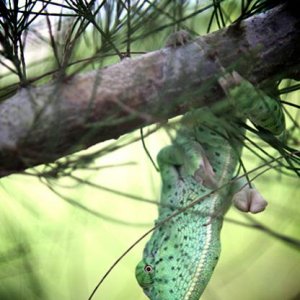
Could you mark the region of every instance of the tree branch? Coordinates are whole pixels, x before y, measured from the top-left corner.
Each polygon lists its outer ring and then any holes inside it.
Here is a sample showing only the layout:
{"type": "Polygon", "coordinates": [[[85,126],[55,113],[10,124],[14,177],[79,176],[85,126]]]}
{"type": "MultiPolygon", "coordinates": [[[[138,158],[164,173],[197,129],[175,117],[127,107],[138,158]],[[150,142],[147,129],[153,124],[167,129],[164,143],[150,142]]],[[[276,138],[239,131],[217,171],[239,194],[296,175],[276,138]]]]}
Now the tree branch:
{"type": "Polygon", "coordinates": [[[285,6],[281,6],[262,14],[254,16],[240,23],[196,39],[187,45],[177,48],[166,48],[140,56],[134,59],[126,59],[119,63],[97,71],[41,86],[20,89],[17,94],[0,104],[0,176],[4,176],[36,165],[53,161],[68,154],[84,149],[99,142],[118,137],[137,128],[163,120],[183,113],[191,107],[211,106],[224,96],[216,81],[221,74],[221,66],[228,70],[235,69],[244,77],[256,84],[264,84],[269,80],[276,80],[284,78],[300,79],[300,18],[285,6]]]}

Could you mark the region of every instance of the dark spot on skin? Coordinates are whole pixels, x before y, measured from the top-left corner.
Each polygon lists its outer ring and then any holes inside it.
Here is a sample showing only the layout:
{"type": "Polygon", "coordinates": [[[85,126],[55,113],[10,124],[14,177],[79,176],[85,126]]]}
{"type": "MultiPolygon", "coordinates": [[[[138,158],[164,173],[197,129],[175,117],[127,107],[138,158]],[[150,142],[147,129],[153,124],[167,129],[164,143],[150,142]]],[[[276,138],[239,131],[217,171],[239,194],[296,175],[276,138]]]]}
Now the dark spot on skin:
{"type": "Polygon", "coordinates": [[[178,244],[175,244],[174,247],[176,249],[179,247],[178,244]]]}
{"type": "Polygon", "coordinates": [[[188,252],[184,252],[183,255],[183,256],[190,257],[189,253],[188,252]]]}
{"type": "Polygon", "coordinates": [[[171,260],[175,257],[172,256],[169,256],[168,259],[171,260]]]}
{"type": "Polygon", "coordinates": [[[219,152],[215,152],[216,157],[217,156],[220,156],[220,153],[219,152]]]}
{"type": "Polygon", "coordinates": [[[176,280],[176,278],[173,277],[172,280],[174,283],[176,280]]]}
{"type": "Polygon", "coordinates": [[[187,236],[184,236],[184,240],[187,240],[187,236]]]}
{"type": "Polygon", "coordinates": [[[170,184],[166,187],[169,189],[173,188],[172,187],[170,184]]]}
{"type": "Polygon", "coordinates": [[[171,288],[169,291],[172,295],[174,292],[171,288]]]}

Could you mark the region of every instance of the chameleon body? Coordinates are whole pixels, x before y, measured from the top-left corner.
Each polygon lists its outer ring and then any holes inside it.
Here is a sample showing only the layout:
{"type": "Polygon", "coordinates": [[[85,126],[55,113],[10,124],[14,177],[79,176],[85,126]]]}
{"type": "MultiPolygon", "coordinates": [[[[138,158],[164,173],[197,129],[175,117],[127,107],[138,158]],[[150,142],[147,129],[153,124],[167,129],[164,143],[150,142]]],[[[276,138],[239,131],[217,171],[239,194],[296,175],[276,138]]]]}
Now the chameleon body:
{"type": "MultiPolygon", "coordinates": [[[[199,300],[212,275],[220,254],[220,233],[224,215],[232,203],[233,194],[242,186],[239,182],[235,184],[231,182],[238,164],[242,148],[242,142],[233,137],[242,135],[244,131],[241,126],[236,125],[238,120],[251,119],[255,125],[263,128],[278,136],[284,129],[284,119],[279,103],[273,99],[263,95],[259,105],[256,104],[258,93],[250,83],[240,77],[236,72],[221,79],[220,83],[228,97],[234,102],[233,107],[235,119],[231,122],[224,122],[223,118],[217,117],[208,109],[200,109],[187,113],[183,118],[175,139],[171,145],[164,148],[160,151],[157,158],[162,178],[162,190],[157,225],[162,222],[177,210],[185,207],[194,201],[200,199],[196,204],[157,227],[145,247],[142,261],[136,266],[136,278],[150,300],[199,300]],[[245,99],[245,93],[250,89],[245,99]]],[[[236,199],[237,205],[242,210],[256,212],[262,211],[266,205],[264,199],[253,189],[247,188],[238,192],[236,199]]]]}

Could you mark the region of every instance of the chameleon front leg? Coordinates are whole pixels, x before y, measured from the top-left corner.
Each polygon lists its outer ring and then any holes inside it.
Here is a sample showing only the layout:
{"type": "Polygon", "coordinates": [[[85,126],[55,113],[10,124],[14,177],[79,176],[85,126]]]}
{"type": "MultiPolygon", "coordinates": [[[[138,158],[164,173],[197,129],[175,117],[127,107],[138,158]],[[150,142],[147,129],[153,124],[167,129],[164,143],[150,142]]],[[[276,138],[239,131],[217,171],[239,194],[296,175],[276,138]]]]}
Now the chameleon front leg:
{"type": "Polygon", "coordinates": [[[190,138],[188,132],[185,137],[181,139],[180,143],[171,145],[164,148],[160,151],[157,158],[158,164],[162,173],[163,184],[169,184],[165,181],[173,181],[175,177],[179,176],[175,172],[170,170],[169,166],[175,166],[180,177],[193,176],[199,184],[212,189],[218,187],[215,178],[215,173],[202,146],[196,141],[190,138]],[[164,176],[167,169],[171,176],[164,176]]]}

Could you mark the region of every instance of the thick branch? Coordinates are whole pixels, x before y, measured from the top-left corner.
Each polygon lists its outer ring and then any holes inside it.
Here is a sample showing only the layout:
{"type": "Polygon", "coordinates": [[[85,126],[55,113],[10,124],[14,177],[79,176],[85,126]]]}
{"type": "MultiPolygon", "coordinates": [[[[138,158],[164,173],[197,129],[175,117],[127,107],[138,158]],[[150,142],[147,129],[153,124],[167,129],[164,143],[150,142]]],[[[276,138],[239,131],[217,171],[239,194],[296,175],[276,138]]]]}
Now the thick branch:
{"type": "Polygon", "coordinates": [[[221,66],[227,69],[235,69],[243,76],[258,85],[270,79],[299,78],[300,52],[300,19],[283,6],[268,12],[248,19],[239,24],[199,38],[185,46],[177,48],[166,48],[146,54],[134,59],[128,59],[104,69],[76,76],[71,79],[42,86],[22,89],[13,97],[0,104],[0,176],[20,171],[38,164],[49,162],[102,141],[118,137],[135,129],[185,112],[190,107],[210,106],[224,96],[216,80],[221,74],[221,66]]]}

